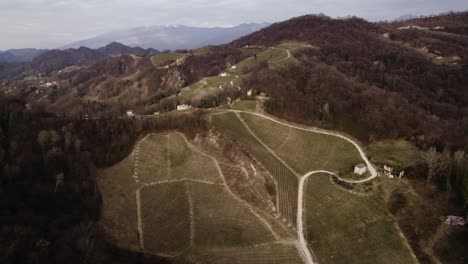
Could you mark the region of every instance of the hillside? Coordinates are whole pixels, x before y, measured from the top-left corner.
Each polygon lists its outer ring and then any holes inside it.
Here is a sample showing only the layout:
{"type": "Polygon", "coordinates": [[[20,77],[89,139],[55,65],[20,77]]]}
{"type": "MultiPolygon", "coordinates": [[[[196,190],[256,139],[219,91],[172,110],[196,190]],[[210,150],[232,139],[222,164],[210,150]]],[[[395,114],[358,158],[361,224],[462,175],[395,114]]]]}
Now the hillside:
{"type": "MultiPolygon", "coordinates": [[[[278,23],[230,43],[236,47],[243,47],[247,45],[258,45],[273,46],[285,41],[300,41],[319,48],[299,50],[293,54],[301,63],[294,66],[278,70],[273,70],[267,67],[257,68],[244,83],[243,90],[255,89],[269,95],[269,100],[265,105],[267,112],[300,122],[344,130],[363,140],[371,138],[398,137],[404,136],[416,138],[425,144],[468,145],[465,132],[468,122],[466,118],[468,93],[465,88],[468,83],[468,38],[462,35],[442,33],[428,29],[399,29],[402,22],[394,24],[373,24],[357,18],[337,20],[321,16],[305,16],[278,23]]],[[[461,13],[456,19],[466,18],[466,13],[461,13]]]]}

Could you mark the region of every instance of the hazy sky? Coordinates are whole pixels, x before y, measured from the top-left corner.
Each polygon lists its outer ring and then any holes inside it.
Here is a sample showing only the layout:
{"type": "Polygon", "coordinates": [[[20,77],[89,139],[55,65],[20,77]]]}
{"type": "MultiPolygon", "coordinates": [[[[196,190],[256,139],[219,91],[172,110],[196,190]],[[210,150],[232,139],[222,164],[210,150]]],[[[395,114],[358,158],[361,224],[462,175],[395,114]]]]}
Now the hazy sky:
{"type": "Polygon", "coordinates": [[[189,0],[10,0],[0,0],[0,49],[33,47],[40,48],[53,48],[76,41],[92,37],[109,31],[142,26],[165,24],[182,24],[194,26],[226,26],[235,25],[246,22],[275,22],[301,15],[313,13],[323,13],[332,17],[354,15],[373,21],[378,20],[393,19],[406,14],[420,15],[435,14],[452,10],[468,10],[468,0],[189,0]]]}

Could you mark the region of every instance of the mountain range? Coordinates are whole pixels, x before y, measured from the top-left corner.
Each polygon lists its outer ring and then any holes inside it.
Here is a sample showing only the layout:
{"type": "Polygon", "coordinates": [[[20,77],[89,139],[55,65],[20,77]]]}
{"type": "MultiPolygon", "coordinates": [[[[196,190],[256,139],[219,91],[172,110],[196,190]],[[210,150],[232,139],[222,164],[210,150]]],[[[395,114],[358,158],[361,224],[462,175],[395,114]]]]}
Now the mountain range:
{"type": "Polygon", "coordinates": [[[0,51],[0,63],[12,63],[25,62],[30,61],[41,54],[48,50],[40,49],[11,49],[4,51],[0,51]]]}
{"type": "Polygon", "coordinates": [[[227,43],[242,36],[256,31],[269,25],[268,23],[245,23],[232,27],[212,27],[208,28],[187,26],[183,25],[169,25],[141,27],[110,32],[89,39],[78,41],[62,47],[59,49],[78,48],[82,46],[95,49],[102,47],[112,42],[118,42],[128,46],[138,46],[144,48],[152,48],[162,50],[193,49],[209,45],[217,45],[227,43]]]}

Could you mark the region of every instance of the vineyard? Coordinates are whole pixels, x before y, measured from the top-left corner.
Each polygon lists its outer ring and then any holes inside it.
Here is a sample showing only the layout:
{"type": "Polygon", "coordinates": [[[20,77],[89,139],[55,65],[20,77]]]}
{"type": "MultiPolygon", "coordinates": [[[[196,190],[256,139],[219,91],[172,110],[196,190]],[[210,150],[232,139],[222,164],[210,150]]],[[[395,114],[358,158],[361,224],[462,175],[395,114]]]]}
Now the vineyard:
{"type": "Polygon", "coordinates": [[[278,198],[277,207],[277,211],[280,217],[292,227],[294,227],[296,222],[297,201],[298,191],[298,177],[292,172],[263,146],[250,133],[234,113],[225,113],[212,116],[212,124],[239,144],[259,162],[264,166],[269,173],[273,176],[277,183],[277,194],[278,198]]]}
{"type": "Polygon", "coordinates": [[[198,260],[197,258],[197,263],[210,264],[208,263],[229,264],[249,264],[253,263],[258,264],[296,264],[303,263],[303,261],[298,254],[298,251],[294,244],[267,244],[259,246],[246,248],[239,250],[228,249],[220,250],[219,249],[206,252],[206,254],[202,254],[198,260]]]}
{"type": "Polygon", "coordinates": [[[321,174],[310,175],[305,184],[305,211],[304,220],[306,228],[306,237],[319,262],[324,264],[341,263],[380,263],[385,264],[416,263],[416,260],[412,257],[411,252],[400,235],[399,230],[387,211],[383,200],[374,196],[357,196],[335,186],[330,182],[329,175],[321,174]]]}
{"type": "Polygon", "coordinates": [[[358,150],[349,142],[335,136],[322,134],[288,127],[262,117],[247,113],[241,113],[240,115],[255,134],[280,157],[288,164],[298,172],[304,174],[310,171],[321,169],[336,172],[347,172],[352,171],[354,165],[362,162],[358,150]]]}
{"type": "Polygon", "coordinates": [[[133,155],[131,155],[114,166],[99,170],[97,180],[102,197],[102,206],[100,218],[100,223],[104,230],[109,240],[122,248],[128,248],[136,251],[139,247],[137,224],[137,210],[135,206],[136,202],[135,193],[138,187],[134,180],[131,176],[133,172],[133,155]]]}
{"type": "MultiPolygon", "coordinates": [[[[219,172],[216,162],[208,156],[201,153],[187,142],[182,134],[174,133],[166,134],[151,134],[139,143],[139,155],[134,155],[140,176],[144,179],[143,186],[137,191],[138,225],[141,246],[146,250],[157,254],[185,259],[191,259],[212,254],[214,259],[222,252],[238,256],[240,260],[244,260],[242,252],[246,249],[256,248],[250,256],[263,256],[268,250],[256,250],[261,245],[295,240],[295,235],[272,215],[274,211],[272,199],[263,187],[265,182],[253,182],[254,174],[266,172],[252,167],[242,169],[238,166],[219,165],[219,172]],[[254,206],[242,201],[227,189],[228,185],[221,176],[221,170],[227,173],[233,187],[242,185],[240,193],[248,195],[248,197],[237,196],[246,199],[254,200],[254,206]]],[[[290,245],[274,244],[278,248],[278,259],[297,259],[299,255],[298,250],[290,251],[290,245]]],[[[268,254],[276,254],[271,249],[268,254]]]]}
{"type": "Polygon", "coordinates": [[[269,242],[273,242],[275,238],[258,217],[253,214],[248,207],[242,204],[227,193],[223,186],[217,185],[211,185],[203,183],[191,182],[186,182],[193,202],[193,209],[195,232],[195,243],[198,248],[229,247],[234,247],[249,246],[269,242]]]}
{"type": "Polygon", "coordinates": [[[174,182],[172,183],[161,183],[142,187],[139,192],[141,204],[141,228],[143,240],[143,247],[147,250],[160,254],[171,255],[179,254],[190,246],[191,242],[191,231],[190,206],[188,197],[186,187],[184,182],[174,182]]]}

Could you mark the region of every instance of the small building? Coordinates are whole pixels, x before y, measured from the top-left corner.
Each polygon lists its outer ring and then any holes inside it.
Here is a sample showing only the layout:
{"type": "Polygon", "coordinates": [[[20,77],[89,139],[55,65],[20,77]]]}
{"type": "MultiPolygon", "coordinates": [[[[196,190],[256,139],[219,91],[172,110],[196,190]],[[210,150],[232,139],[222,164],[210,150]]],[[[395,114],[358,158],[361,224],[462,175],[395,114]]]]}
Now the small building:
{"type": "Polygon", "coordinates": [[[177,108],[178,111],[186,110],[191,108],[191,106],[186,104],[180,104],[182,105],[178,105],[177,108]]]}
{"type": "Polygon", "coordinates": [[[159,115],[161,113],[159,112],[154,112],[154,115],[159,115]]]}
{"type": "Polygon", "coordinates": [[[355,165],[354,169],[354,173],[359,175],[363,175],[367,170],[367,166],[365,164],[361,163],[356,165],[355,165]]]}
{"type": "Polygon", "coordinates": [[[128,117],[133,117],[134,115],[134,114],[133,110],[127,110],[127,112],[126,113],[128,117]]]}
{"type": "Polygon", "coordinates": [[[227,75],[227,74],[228,73],[224,72],[220,74],[219,75],[219,76],[224,77],[228,76],[227,75]]]}

